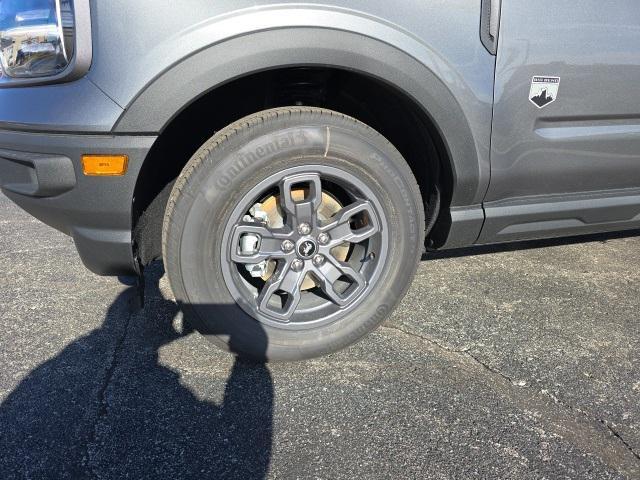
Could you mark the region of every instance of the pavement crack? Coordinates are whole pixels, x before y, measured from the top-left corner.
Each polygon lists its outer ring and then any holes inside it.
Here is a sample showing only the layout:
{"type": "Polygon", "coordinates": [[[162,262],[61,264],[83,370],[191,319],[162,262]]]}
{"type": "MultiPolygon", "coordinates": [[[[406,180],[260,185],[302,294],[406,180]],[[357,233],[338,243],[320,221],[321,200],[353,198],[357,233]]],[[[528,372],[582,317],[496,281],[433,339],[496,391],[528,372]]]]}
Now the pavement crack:
{"type": "Polygon", "coordinates": [[[618,439],[623,445],[625,445],[628,450],[640,461],[640,454],[634,450],[632,446],[623,438],[619,432],[618,432],[610,425],[604,420],[600,419],[599,421],[610,431],[612,435],[618,439]]]}
{"type": "Polygon", "coordinates": [[[113,379],[119,363],[119,359],[129,332],[129,329],[134,312],[128,310],[128,300],[124,302],[127,311],[122,330],[115,343],[112,354],[109,359],[102,382],[98,391],[97,400],[97,409],[92,423],[89,429],[90,434],[85,444],[85,458],[86,466],[92,478],[100,479],[100,475],[93,468],[91,462],[91,454],[90,447],[97,441],[98,435],[98,428],[100,421],[108,415],[108,408],[107,391],[113,379]]]}
{"type": "Polygon", "coordinates": [[[557,397],[550,392],[544,389],[539,392],[548,397],[555,403],[566,409],[576,412],[585,417],[587,420],[600,423],[602,425],[608,430],[610,434],[623,444],[626,449],[638,460],[640,460],[640,453],[636,452],[632,446],[624,439],[620,433],[605,420],[591,415],[586,411],[580,408],[567,403],[557,397]]]}
{"type": "Polygon", "coordinates": [[[132,314],[128,314],[122,333],[118,339],[113,352],[110,363],[107,367],[104,381],[99,391],[98,400],[99,398],[99,407],[97,417],[104,417],[107,413],[108,403],[106,397],[107,390],[112,380],[118,364],[118,360],[128,333],[130,323],[132,314]]]}
{"type": "MultiPolygon", "coordinates": [[[[640,461],[640,454],[624,439],[620,433],[605,420],[598,418],[579,408],[571,405],[561,400],[546,389],[538,390],[524,383],[516,383],[509,375],[505,374],[482,360],[468,350],[468,348],[458,349],[445,345],[427,336],[407,330],[396,325],[384,324],[383,328],[394,330],[411,337],[421,340],[449,353],[470,359],[493,377],[498,377],[509,384],[512,387],[518,387],[518,390],[531,392],[530,393],[524,403],[535,402],[532,397],[539,396],[546,397],[565,411],[577,412],[583,420],[591,425],[599,425],[605,429],[608,433],[622,449],[628,451],[636,461],[640,461]]],[[[639,471],[626,460],[621,460],[623,466],[622,469],[635,474],[639,471]]],[[[615,460],[619,460],[619,456],[614,456],[615,460]]],[[[608,455],[602,455],[610,458],[608,455]]]]}
{"type": "Polygon", "coordinates": [[[449,352],[456,353],[467,353],[466,350],[452,348],[446,345],[441,344],[432,338],[422,335],[418,333],[409,331],[398,326],[398,325],[389,324],[385,324],[381,327],[388,329],[395,330],[409,336],[417,338],[432,344],[440,348],[449,352]]]}
{"type": "Polygon", "coordinates": [[[507,381],[515,386],[516,382],[509,376],[494,368],[489,365],[481,360],[476,356],[468,351],[463,352],[458,352],[466,355],[471,358],[485,369],[493,374],[497,375],[501,377],[507,381]]]}
{"type": "Polygon", "coordinates": [[[430,337],[406,330],[396,325],[386,324],[382,327],[398,331],[406,335],[414,337],[429,343],[441,349],[451,353],[463,355],[471,359],[476,363],[492,374],[499,376],[503,379],[514,385],[516,385],[512,378],[484,362],[470,352],[470,349],[456,349],[439,342],[430,337]]]}

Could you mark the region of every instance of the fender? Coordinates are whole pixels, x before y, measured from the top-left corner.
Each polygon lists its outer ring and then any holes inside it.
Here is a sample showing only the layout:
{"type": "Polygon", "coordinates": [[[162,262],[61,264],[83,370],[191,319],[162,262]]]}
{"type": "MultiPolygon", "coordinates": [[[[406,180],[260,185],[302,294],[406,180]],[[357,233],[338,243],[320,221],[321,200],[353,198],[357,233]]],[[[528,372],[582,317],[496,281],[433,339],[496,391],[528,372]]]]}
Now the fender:
{"type": "MultiPolygon", "coordinates": [[[[446,59],[414,35],[398,27],[353,11],[323,8],[277,7],[237,13],[223,18],[213,18],[180,34],[180,43],[195,47],[190,55],[175,59],[169,66],[148,81],[145,87],[130,100],[114,128],[114,133],[158,133],[181,111],[208,91],[240,77],[264,70],[299,65],[326,65],[358,71],[391,84],[416,102],[430,117],[441,133],[453,162],[454,184],[452,207],[471,207],[472,213],[465,211],[465,222],[481,223],[483,218],[480,205],[489,181],[489,148],[492,92],[493,59],[483,48],[478,36],[476,56],[486,54],[487,69],[491,80],[480,94],[468,84],[474,80],[468,80],[446,59]]],[[[112,94],[119,103],[131,94],[123,89],[112,94]]],[[[152,57],[143,62],[141,68],[154,71],[152,57]]]]}

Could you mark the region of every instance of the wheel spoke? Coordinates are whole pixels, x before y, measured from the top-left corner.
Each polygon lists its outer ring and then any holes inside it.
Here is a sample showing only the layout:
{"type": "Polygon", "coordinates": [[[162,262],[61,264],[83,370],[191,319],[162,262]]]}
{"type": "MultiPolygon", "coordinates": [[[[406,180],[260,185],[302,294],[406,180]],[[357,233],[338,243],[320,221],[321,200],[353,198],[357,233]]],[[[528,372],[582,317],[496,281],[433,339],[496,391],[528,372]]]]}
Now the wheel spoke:
{"type": "Polygon", "coordinates": [[[306,166],[296,165],[269,176],[245,194],[225,227],[222,269],[229,292],[244,311],[258,321],[285,330],[298,330],[313,324],[323,325],[343,317],[355,307],[378,279],[388,251],[388,236],[385,212],[380,209],[376,195],[362,179],[348,171],[322,163],[306,166]]]}
{"type": "Polygon", "coordinates": [[[258,223],[252,222],[240,222],[234,229],[232,235],[232,242],[231,261],[242,264],[256,264],[269,259],[275,259],[284,258],[291,254],[284,253],[281,248],[282,242],[290,237],[290,231],[287,229],[271,229],[258,223]],[[241,238],[246,235],[257,235],[259,238],[259,243],[256,250],[250,253],[242,252],[240,248],[241,238]]]}
{"type": "Polygon", "coordinates": [[[301,295],[301,287],[306,274],[305,270],[296,272],[290,268],[290,264],[287,263],[277,270],[265,284],[258,296],[257,302],[259,310],[286,323],[289,322],[297,307],[300,301],[301,295]],[[286,294],[286,299],[283,306],[280,308],[272,306],[271,301],[273,296],[280,292],[286,294]]]}
{"type": "Polygon", "coordinates": [[[380,231],[380,227],[373,206],[369,201],[363,200],[358,200],[337,212],[330,220],[328,224],[321,229],[330,234],[332,240],[331,247],[344,242],[357,243],[363,242],[380,231]],[[353,217],[364,212],[367,218],[367,224],[354,230],[351,224],[353,217]]]}
{"type": "Polygon", "coordinates": [[[284,178],[280,184],[279,188],[280,192],[280,203],[283,210],[285,211],[289,225],[294,228],[301,223],[306,223],[310,225],[315,225],[317,218],[317,212],[322,202],[322,188],[320,175],[316,173],[303,174],[291,175],[284,178]],[[293,196],[293,189],[300,186],[308,187],[308,193],[302,201],[296,201],[293,196]]]}
{"type": "Polygon", "coordinates": [[[360,294],[360,292],[366,288],[366,281],[362,275],[346,263],[333,259],[328,259],[331,260],[316,268],[315,276],[319,282],[319,286],[329,299],[339,306],[343,306],[347,304],[354,298],[360,294]],[[338,281],[346,281],[352,285],[346,287],[342,293],[337,291],[338,281]]]}

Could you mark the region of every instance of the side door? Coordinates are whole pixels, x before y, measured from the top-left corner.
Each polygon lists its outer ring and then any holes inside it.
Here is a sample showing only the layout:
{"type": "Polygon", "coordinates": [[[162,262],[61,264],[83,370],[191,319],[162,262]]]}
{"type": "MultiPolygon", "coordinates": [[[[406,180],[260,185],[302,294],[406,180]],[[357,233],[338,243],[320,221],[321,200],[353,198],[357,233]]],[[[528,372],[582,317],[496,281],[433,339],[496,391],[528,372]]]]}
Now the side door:
{"type": "Polygon", "coordinates": [[[640,227],[640,2],[636,0],[502,0],[499,42],[497,56],[491,154],[491,180],[485,201],[486,221],[478,243],[485,243],[557,236],[640,227]]]}

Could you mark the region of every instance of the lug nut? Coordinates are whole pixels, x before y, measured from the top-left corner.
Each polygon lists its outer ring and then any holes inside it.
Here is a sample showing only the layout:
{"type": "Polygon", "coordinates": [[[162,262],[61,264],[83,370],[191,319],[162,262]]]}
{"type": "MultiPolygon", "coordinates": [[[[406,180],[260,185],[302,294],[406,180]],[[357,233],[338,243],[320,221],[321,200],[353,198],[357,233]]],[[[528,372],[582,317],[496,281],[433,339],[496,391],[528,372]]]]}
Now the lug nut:
{"type": "Polygon", "coordinates": [[[283,252],[288,253],[292,251],[295,247],[294,243],[292,241],[288,240],[284,240],[281,245],[281,248],[283,252]]]}
{"type": "Polygon", "coordinates": [[[298,272],[302,270],[304,266],[304,262],[302,260],[298,259],[294,259],[291,264],[291,268],[293,271],[298,272]]]}
{"type": "Polygon", "coordinates": [[[323,255],[319,254],[318,254],[314,256],[312,261],[315,266],[318,267],[322,266],[325,262],[325,258],[323,255]]]}
{"type": "Polygon", "coordinates": [[[318,243],[322,245],[327,245],[330,241],[330,235],[326,233],[321,233],[318,237],[318,243]]]}
{"type": "Polygon", "coordinates": [[[302,223],[298,226],[298,230],[299,234],[304,235],[309,235],[311,232],[311,228],[309,224],[307,223],[302,223]]]}

